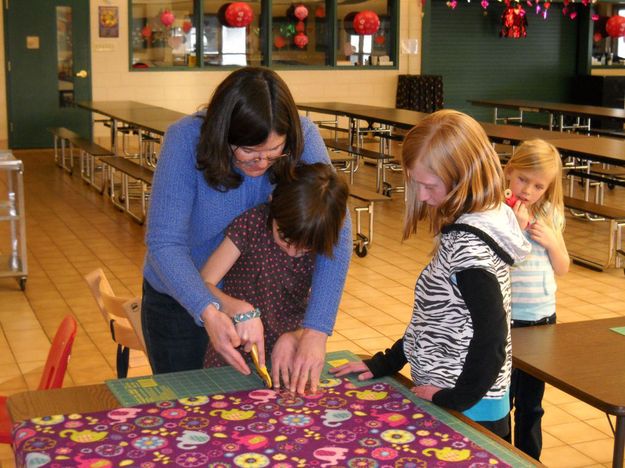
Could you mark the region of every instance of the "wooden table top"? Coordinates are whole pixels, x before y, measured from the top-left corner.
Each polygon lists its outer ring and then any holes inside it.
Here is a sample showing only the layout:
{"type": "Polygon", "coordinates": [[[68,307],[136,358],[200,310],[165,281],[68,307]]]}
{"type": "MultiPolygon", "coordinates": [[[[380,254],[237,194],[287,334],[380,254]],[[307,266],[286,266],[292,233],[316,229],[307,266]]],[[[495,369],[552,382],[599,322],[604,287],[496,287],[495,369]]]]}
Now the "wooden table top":
{"type": "Polygon", "coordinates": [[[180,112],[161,107],[134,101],[79,101],[77,106],[141,128],[162,135],[170,125],[186,115],[180,112]]]}
{"type": "Polygon", "coordinates": [[[527,127],[523,127],[518,125],[496,124],[488,122],[479,122],[482,127],[491,141],[509,144],[515,144],[532,139],[541,139],[552,142],[552,140],[563,140],[584,138],[584,135],[570,132],[563,132],[537,128],[527,127]]]}
{"type": "Polygon", "coordinates": [[[610,329],[625,326],[625,317],[614,318],[512,329],[513,357],[513,365],[526,372],[607,413],[619,416],[625,416],[625,336],[610,329]]]}
{"type": "Polygon", "coordinates": [[[12,395],[8,398],[7,405],[11,416],[14,421],[19,421],[41,416],[46,416],[55,414],[86,413],[118,408],[120,404],[104,383],[84,386],[68,387],[59,389],[26,391],[12,395]]]}
{"type": "Polygon", "coordinates": [[[548,140],[562,152],[573,155],[587,158],[596,161],[621,166],[625,166],[625,139],[579,135],[583,138],[576,138],[574,139],[568,138],[548,140]]]}
{"type": "Polygon", "coordinates": [[[516,99],[503,99],[481,100],[469,100],[470,103],[477,106],[494,107],[513,109],[520,109],[537,112],[541,111],[546,112],[558,113],[575,116],[605,118],[610,118],[620,120],[625,122],[625,109],[567,103],[516,99]]]}
{"type": "Polygon", "coordinates": [[[297,107],[302,110],[307,111],[323,113],[340,116],[345,116],[409,129],[429,114],[410,110],[360,104],[337,102],[317,102],[315,103],[297,103],[297,107]]]}

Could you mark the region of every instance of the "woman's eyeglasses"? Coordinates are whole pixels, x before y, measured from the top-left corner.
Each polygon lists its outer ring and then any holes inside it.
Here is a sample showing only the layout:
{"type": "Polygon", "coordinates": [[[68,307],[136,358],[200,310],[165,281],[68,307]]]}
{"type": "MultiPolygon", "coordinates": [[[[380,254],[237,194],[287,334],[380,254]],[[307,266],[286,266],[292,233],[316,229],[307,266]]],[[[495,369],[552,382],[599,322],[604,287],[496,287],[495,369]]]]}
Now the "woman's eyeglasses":
{"type": "Polygon", "coordinates": [[[285,152],[279,155],[274,156],[266,155],[258,155],[261,153],[254,153],[250,152],[249,154],[256,154],[256,156],[251,159],[243,159],[239,158],[236,154],[236,150],[241,147],[236,147],[233,149],[233,153],[236,164],[240,166],[247,167],[256,165],[262,161],[262,159],[266,161],[268,166],[270,166],[280,159],[290,156],[290,152],[285,152]]]}

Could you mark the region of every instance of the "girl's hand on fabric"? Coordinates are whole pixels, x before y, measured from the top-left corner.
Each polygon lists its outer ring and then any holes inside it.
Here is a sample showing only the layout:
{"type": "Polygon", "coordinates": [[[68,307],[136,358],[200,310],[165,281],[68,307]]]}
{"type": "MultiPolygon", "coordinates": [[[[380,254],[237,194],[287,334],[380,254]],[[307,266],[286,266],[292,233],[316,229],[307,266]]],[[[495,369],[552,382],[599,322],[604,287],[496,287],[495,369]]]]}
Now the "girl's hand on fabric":
{"type": "Polygon", "coordinates": [[[213,347],[224,359],[229,365],[233,366],[236,370],[245,375],[250,374],[250,370],[241,354],[236,350],[241,344],[241,340],[237,332],[231,319],[228,315],[217,310],[213,305],[209,305],[202,313],[201,317],[204,322],[204,327],[208,335],[210,342],[213,347]]]}
{"type": "Polygon", "coordinates": [[[236,330],[241,342],[241,346],[243,346],[244,351],[248,353],[251,351],[253,345],[256,344],[258,351],[260,365],[265,365],[264,334],[264,327],[261,318],[257,317],[252,319],[240,322],[235,325],[236,330]]]}
{"type": "Polygon", "coordinates": [[[271,360],[272,364],[271,369],[273,386],[276,391],[280,389],[280,382],[282,382],[287,389],[290,385],[290,367],[296,353],[299,340],[296,332],[287,332],[280,336],[273,348],[271,355],[271,360]]]}
{"type": "Polygon", "coordinates": [[[353,361],[342,365],[335,368],[330,368],[328,371],[338,377],[353,373],[360,373],[356,378],[360,381],[367,380],[373,378],[373,374],[366,365],[363,361],[353,361]]]}
{"type": "Polygon", "coordinates": [[[292,363],[289,388],[291,392],[296,392],[301,395],[305,394],[307,385],[309,385],[309,391],[313,394],[317,392],[320,378],[325,362],[327,336],[325,333],[311,329],[304,329],[301,334],[294,359],[292,363]]]}
{"type": "Polygon", "coordinates": [[[521,230],[525,230],[528,227],[530,219],[530,215],[529,211],[527,207],[521,200],[517,200],[513,208],[514,213],[521,230]]]}
{"type": "Polygon", "coordinates": [[[537,242],[547,250],[548,250],[557,245],[557,239],[554,230],[543,222],[537,221],[528,230],[532,239],[537,242]]]}
{"type": "Polygon", "coordinates": [[[421,386],[416,386],[411,389],[412,393],[421,398],[432,402],[433,396],[442,389],[438,387],[433,385],[419,385],[421,386]]]}

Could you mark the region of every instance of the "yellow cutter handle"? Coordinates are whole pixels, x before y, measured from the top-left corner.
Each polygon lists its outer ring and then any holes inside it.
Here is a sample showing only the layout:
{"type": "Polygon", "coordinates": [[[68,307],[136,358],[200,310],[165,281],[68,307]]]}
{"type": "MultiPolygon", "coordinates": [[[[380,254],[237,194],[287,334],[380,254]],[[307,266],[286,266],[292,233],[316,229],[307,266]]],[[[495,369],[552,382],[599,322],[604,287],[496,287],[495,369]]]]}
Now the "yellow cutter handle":
{"type": "Polygon", "coordinates": [[[266,367],[266,366],[261,367],[260,365],[257,346],[255,344],[252,346],[251,353],[252,359],[260,377],[264,380],[265,383],[268,388],[272,388],[272,380],[266,367]]]}

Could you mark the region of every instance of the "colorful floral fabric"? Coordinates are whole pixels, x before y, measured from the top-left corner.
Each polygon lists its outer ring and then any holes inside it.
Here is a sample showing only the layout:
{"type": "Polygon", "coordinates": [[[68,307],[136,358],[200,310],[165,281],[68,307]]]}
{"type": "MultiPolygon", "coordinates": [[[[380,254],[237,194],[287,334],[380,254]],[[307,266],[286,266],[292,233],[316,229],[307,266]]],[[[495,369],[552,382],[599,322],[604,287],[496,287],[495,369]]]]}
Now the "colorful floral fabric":
{"type": "Polygon", "coordinates": [[[58,415],[31,419],[20,424],[14,429],[14,449],[19,467],[94,467],[133,466],[147,468],[164,465],[186,467],[235,467],[250,468],[325,467],[336,466],[354,468],[444,466],[488,467],[511,466],[429,414],[388,383],[379,382],[357,387],[346,379],[330,378],[322,381],[322,390],[315,395],[301,396],[261,389],[187,398],[87,414],[58,415]]]}

